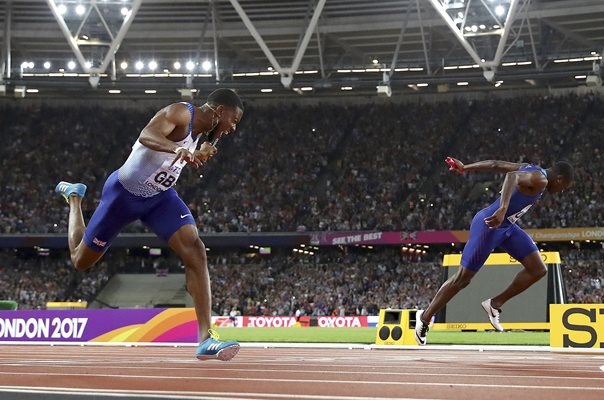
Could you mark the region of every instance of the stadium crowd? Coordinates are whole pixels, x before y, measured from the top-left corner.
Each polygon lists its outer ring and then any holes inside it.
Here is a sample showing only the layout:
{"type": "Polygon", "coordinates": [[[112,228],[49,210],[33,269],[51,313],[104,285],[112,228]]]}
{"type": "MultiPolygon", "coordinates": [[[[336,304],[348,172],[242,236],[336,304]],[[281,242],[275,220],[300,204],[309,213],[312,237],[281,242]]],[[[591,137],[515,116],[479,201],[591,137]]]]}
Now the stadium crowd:
{"type": "Polygon", "coordinates": [[[62,301],[91,301],[113,275],[109,266],[113,260],[104,260],[91,271],[87,273],[77,272],[72,266],[67,253],[61,250],[61,257],[39,256],[34,254],[22,255],[20,251],[9,249],[0,250],[0,300],[15,300],[21,309],[45,309],[47,302],[62,301]]]}
{"type": "MultiPolygon", "coordinates": [[[[601,162],[604,145],[599,139],[604,132],[604,103],[599,97],[522,97],[475,102],[458,100],[450,103],[406,103],[355,105],[312,105],[249,106],[237,132],[220,143],[218,155],[202,170],[186,170],[176,188],[194,212],[202,232],[361,230],[389,230],[466,229],[474,213],[497,197],[503,177],[491,174],[470,174],[459,176],[448,172],[443,160],[448,154],[468,162],[484,159],[503,159],[513,161],[539,163],[547,167],[560,158],[570,160],[575,166],[577,180],[571,191],[555,198],[546,195],[540,205],[521,222],[524,227],[589,226],[604,218],[604,203],[600,202],[604,172],[594,166],[601,162]]],[[[66,231],[66,211],[60,212],[59,199],[51,193],[57,181],[63,179],[85,182],[90,188],[83,208],[88,218],[98,203],[104,179],[124,162],[138,134],[153,112],[96,108],[73,109],[44,106],[39,108],[0,107],[0,119],[10,140],[0,151],[4,190],[1,195],[0,224],[3,233],[42,233],[66,231]]],[[[146,231],[143,225],[135,224],[127,229],[133,232],[146,231]]]]}
{"type": "MultiPolygon", "coordinates": [[[[249,105],[237,132],[220,142],[218,155],[201,170],[186,170],[176,188],[191,209],[202,232],[369,230],[394,230],[467,229],[474,213],[497,197],[504,177],[491,174],[456,175],[448,171],[443,161],[448,154],[466,162],[491,159],[538,163],[546,167],[563,158],[575,165],[575,183],[571,191],[555,197],[546,196],[519,224],[528,228],[596,226],[604,219],[603,185],[602,157],[604,150],[604,100],[595,96],[567,97],[524,96],[507,99],[493,98],[478,102],[459,100],[447,103],[395,103],[352,105],[249,105]]],[[[4,183],[0,198],[0,233],[65,233],[68,207],[52,192],[58,179],[86,182],[89,188],[83,209],[87,220],[98,203],[104,179],[126,159],[137,136],[155,110],[2,105],[0,119],[6,139],[0,150],[0,174],[4,183]]],[[[246,313],[264,312],[347,313],[373,312],[375,307],[423,305],[432,295],[440,279],[433,263],[402,260],[385,252],[374,256],[340,255],[313,261],[313,268],[292,257],[245,265],[243,278],[233,261],[214,263],[216,313],[222,313],[234,305],[246,313]],[[321,290],[309,291],[310,283],[320,286],[321,290]]],[[[0,298],[10,297],[33,309],[52,299],[90,299],[112,274],[131,261],[119,254],[87,274],[76,274],[63,258],[18,258],[8,250],[0,251],[0,298]]],[[[596,252],[593,259],[580,256],[567,272],[569,295],[577,299],[602,299],[601,291],[592,289],[602,279],[601,254],[596,252]]],[[[128,232],[143,232],[147,229],[140,222],[127,227],[128,232]]]]}
{"type": "MultiPolygon", "coordinates": [[[[228,315],[234,310],[246,315],[377,315],[380,308],[410,308],[426,306],[442,282],[441,255],[429,252],[423,259],[403,253],[397,248],[376,248],[372,251],[342,251],[334,249],[321,249],[314,257],[280,253],[268,257],[232,252],[209,256],[209,268],[212,281],[213,311],[219,315],[228,315]]],[[[47,301],[91,301],[115,273],[156,273],[160,277],[169,272],[182,274],[183,287],[185,282],[182,266],[175,257],[162,259],[165,272],[156,271],[159,258],[129,254],[125,250],[112,249],[100,263],[88,272],[77,272],[67,263],[68,255],[64,250],[49,256],[29,256],[25,258],[14,254],[14,250],[0,251],[0,299],[17,301],[22,309],[44,308],[47,301]]],[[[591,249],[561,250],[564,267],[564,278],[569,302],[601,303],[604,299],[604,267],[601,262],[604,250],[591,249]]]]}
{"type": "Polygon", "coordinates": [[[563,273],[567,296],[567,302],[571,304],[601,304],[604,300],[604,267],[601,262],[604,257],[604,249],[597,251],[586,251],[576,250],[564,252],[562,256],[566,266],[563,273]]]}
{"type": "Polygon", "coordinates": [[[331,250],[322,250],[318,255],[311,257],[293,255],[268,258],[253,257],[246,264],[233,267],[226,258],[218,258],[210,271],[213,281],[214,310],[226,316],[234,307],[246,315],[377,315],[380,308],[409,308],[428,302],[439,284],[442,271],[434,261],[428,262],[401,254],[400,249],[389,248],[371,253],[342,252],[331,250]]]}
{"type": "MultiPolygon", "coordinates": [[[[570,191],[554,196],[544,195],[540,203],[518,223],[525,228],[539,228],[585,226],[593,226],[604,218],[604,204],[596,200],[602,196],[602,187],[598,184],[604,175],[595,165],[602,161],[603,143],[597,139],[604,133],[603,117],[604,103],[600,98],[587,96],[583,97],[570,96],[563,98],[531,97],[508,100],[495,100],[475,103],[471,117],[465,125],[469,131],[463,132],[464,140],[450,153],[465,162],[489,159],[500,159],[517,162],[527,162],[549,167],[557,160],[569,160],[575,167],[575,181],[570,191]]],[[[443,168],[426,188],[426,193],[417,193],[415,197],[426,199],[414,217],[421,222],[415,229],[445,229],[451,225],[460,229],[467,229],[475,212],[491,203],[498,196],[503,180],[503,175],[472,173],[463,176],[455,175],[443,168]]]]}

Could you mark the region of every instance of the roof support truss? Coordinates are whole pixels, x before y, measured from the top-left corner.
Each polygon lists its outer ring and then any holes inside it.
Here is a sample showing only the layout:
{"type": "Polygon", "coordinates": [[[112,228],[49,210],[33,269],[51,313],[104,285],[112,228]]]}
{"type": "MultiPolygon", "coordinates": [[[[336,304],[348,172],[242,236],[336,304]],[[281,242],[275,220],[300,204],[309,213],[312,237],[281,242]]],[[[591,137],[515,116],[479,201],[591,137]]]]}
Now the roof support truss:
{"type": "Polygon", "coordinates": [[[11,79],[11,36],[12,14],[12,2],[9,0],[5,5],[4,35],[4,39],[2,56],[2,60],[0,66],[0,82],[2,82],[4,78],[11,79]]]}
{"type": "Polygon", "coordinates": [[[229,0],[247,28],[252,36],[256,41],[275,70],[279,72],[283,86],[289,88],[293,80],[294,75],[298,69],[312,35],[316,27],[326,1],[327,0],[318,0],[318,1],[304,35],[295,53],[291,66],[287,68],[282,67],[274,56],[257,30],[237,0],[229,0]]]}
{"type": "Polygon", "coordinates": [[[130,12],[126,15],[118,32],[114,37],[102,15],[99,11],[95,1],[91,1],[86,14],[81,23],[75,35],[72,35],[65,21],[59,11],[55,0],[46,0],[51,11],[80,66],[85,72],[90,74],[89,81],[92,87],[96,88],[98,84],[100,74],[104,74],[111,62],[114,61],[115,55],[128,31],[137,12],[143,0],[133,0],[130,12]],[[77,39],[82,28],[86,22],[93,8],[95,9],[110,37],[113,39],[101,62],[99,67],[89,66],[79,46],[77,39]]]}
{"type": "MultiPolygon", "coordinates": [[[[528,16],[528,10],[531,0],[510,0],[509,6],[505,20],[499,20],[488,4],[481,0],[482,6],[487,9],[489,13],[502,27],[502,29],[488,33],[500,35],[494,56],[490,59],[480,56],[477,51],[475,46],[467,39],[472,36],[477,36],[480,34],[464,34],[467,23],[468,13],[472,1],[468,1],[460,21],[458,20],[454,21],[447,11],[445,4],[439,0],[428,0],[432,5],[453,33],[459,42],[470,56],[475,64],[479,65],[483,70],[484,75],[487,80],[492,81],[504,55],[510,47],[506,48],[506,44],[516,18],[520,4],[522,3],[526,11],[526,16],[528,16]]],[[[518,38],[520,33],[514,31],[516,38],[518,38]]]]}

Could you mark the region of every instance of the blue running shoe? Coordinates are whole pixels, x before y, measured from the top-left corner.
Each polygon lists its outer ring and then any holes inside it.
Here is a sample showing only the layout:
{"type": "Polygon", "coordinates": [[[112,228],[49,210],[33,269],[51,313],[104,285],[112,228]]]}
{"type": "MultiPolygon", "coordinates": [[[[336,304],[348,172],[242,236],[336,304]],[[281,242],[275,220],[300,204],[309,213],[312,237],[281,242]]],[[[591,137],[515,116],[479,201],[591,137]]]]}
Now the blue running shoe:
{"type": "Polygon", "coordinates": [[[74,195],[79,196],[77,197],[83,198],[87,189],[87,185],[80,183],[74,183],[74,184],[64,181],[60,181],[55,188],[55,192],[61,195],[65,198],[66,202],[69,203],[69,196],[74,195]]]}
{"type": "Polygon", "coordinates": [[[218,334],[213,330],[209,330],[210,337],[200,344],[196,352],[196,357],[200,360],[218,359],[222,361],[228,361],[237,355],[240,349],[240,343],[233,341],[223,342],[218,340],[219,338],[218,334]]]}

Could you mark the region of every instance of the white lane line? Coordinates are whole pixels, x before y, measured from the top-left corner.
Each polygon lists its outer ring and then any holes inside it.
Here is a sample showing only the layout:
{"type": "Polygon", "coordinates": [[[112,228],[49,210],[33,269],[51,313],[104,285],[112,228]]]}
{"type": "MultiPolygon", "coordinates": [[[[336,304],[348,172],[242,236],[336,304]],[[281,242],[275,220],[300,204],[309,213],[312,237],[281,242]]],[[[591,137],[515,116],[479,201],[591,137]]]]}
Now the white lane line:
{"type": "MultiPolygon", "coordinates": [[[[63,362],[56,360],[28,360],[24,361],[16,360],[9,363],[0,361],[0,367],[45,367],[43,366],[68,368],[75,367],[88,367],[92,368],[99,367],[131,368],[127,364],[134,364],[136,369],[156,369],[155,365],[159,363],[164,365],[173,361],[162,359],[151,361],[146,360],[118,361],[108,361],[104,358],[102,361],[86,360],[88,362],[63,362]],[[150,366],[144,364],[155,364],[150,366]]],[[[542,371],[566,373],[571,372],[592,372],[595,365],[582,363],[567,369],[551,368],[546,364],[530,367],[525,364],[519,363],[517,364],[485,365],[481,366],[451,365],[439,365],[413,366],[413,370],[442,370],[449,371],[453,368],[465,371],[477,371],[492,370],[500,373],[503,367],[517,371],[542,371]]],[[[346,368],[346,373],[365,372],[369,367],[386,368],[410,369],[409,365],[366,364],[362,366],[346,364],[332,364],[328,366],[324,364],[302,363],[276,363],[268,361],[260,362],[241,362],[233,361],[229,362],[228,370],[237,370],[237,366],[249,368],[259,365],[264,366],[268,364],[272,367],[296,367],[335,368],[339,370],[346,368]]],[[[196,360],[180,360],[174,364],[181,365],[190,365],[189,368],[162,366],[160,369],[204,369],[212,368],[213,361],[203,362],[196,360]]]]}
{"type": "MultiPolygon", "coordinates": [[[[306,351],[337,350],[355,350],[359,351],[378,350],[410,350],[420,352],[456,351],[469,352],[485,351],[506,352],[550,352],[550,346],[516,345],[431,345],[424,347],[405,345],[384,345],[349,343],[313,343],[291,342],[243,342],[241,347],[246,349],[277,350],[284,349],[292,351],[302,348],[306,351]]],[[[122,347],[129,348],[152,347],[164,349],[178,347],[182,348],[189,347],[196,347],[197,343],[180,343],[176,345],[172,343],[146,342],[62,342],[40,341],[35,342],[21,341],[0,341],[0,345],[12,346],[12,348],[20,348],[32,346],[71,347],[71,348],[84,347],[100,349],[109,348],[118,348],[122,347]]]]}
{"type": "MultiPolygon", "coordinates": [[[[493,361],[479,360],[472,362],[449,362],[445,360],[433,359],[425,359],[405,360],[401,362],[363,362],[362,365],[345,362],[317,363],[312,360],[308,360],[304,362],[285,362],[275,359],[246,360],[238,357],[229,363],[230,365],[248,367],[258,366],[262,367],[270,364],[272,366],[297,367],[346,368],[356,368],[364,370],[369,368],[410,369],[410,363],[414,364],[414,369],[422,370],[443,369],[451,370],[451,368],[467,370],[478,369],[516,369],[528,371],[539,371],[545,368],[554,371],[593,371],[594,367],[598,369],[601,363],[588,360],[581,362],[545,362],[537,363],[507,362],[497,363],[493,361]]],[[[0,359],[0,366],[27,365],[107,365],[135,365],[143,368],[160,364],[186,365],[192,367],[205,366],[209,364],[192,358],[182,359],[154,358],[126,359],[115,359],[108,357],[98,359],[85,357],[76,360],[25,358],[0,359]]]]}
{"type": "MultiPolygon", "coordinates": [[[[85,396],[100,396],[117,397],[136,398],[188,399],[208,399],[208,396],[218,397],[222,399],[247,399],[255,397],[260,398],[292,398],[326,400],[363,400],[378,399],[378,397],[338,396],[319,395],[264,393],[248,393],[226,392],[174,391],[123,390],[101,389],[59,388],[45,387],[0,386],[0,392],[21,393],[60,394],[72,394],[76,393],[85,396]]],[[[404,398],[396,398],[399,400],[441,400],[434,398],[404,398]]]]}
{"type": "MultiPolygon", "coordinates": [[[[413,355],[408,354],[393,354],[380,351],[378,352],[363,352],[363,359],[370,361],[392,361],[413,360],[422,359],[457,360],[461,359],[465,361],[494,359],[523,361],[528,360],[545,360],[574,362],[576,357],[569,357],[565,354],[558,356],[540,356],[536,358],[526,354],[505,355],[499,356],[472,354],[452,354],[417,352],[413,352],[413,355]]],[[[79,348],[74,352],[64,351],[70,349],[56,349],[59,351],[45,352],[38,351],[32,352],[30,347],[27,352],[11,353],[3,349],[0,360],[6,359],[30,357],[34,354],[37,358],[59,358],[66,359],[99,358],[110,357],[124,359],[138,358],[143,356],[157,358],[186,358],[193,357],[191,352],[167,352],[145,351],[129,352],[127,348],[119,352],[88,352],[79,348]]],[[[302,357],[297,353],[287,354],[280,352],[266,353],[268,352],[251,353],[248,349],[239,354],[239,359],[255,359],[298,360],[320,360],[324,362],[342,361],[357,361],[359,357],[358,352],[347,352],[347,354],[327,353],[323,352],[315,355],[311,354],[302,357]]],[[[595,361],[603,357],[589,357],[595,361]]]]}
{"type": "MultiPolygon", "coordinates": [[[[304,348],[305,354],[340,354],[344,355],[357,354],[371,355],[380,354],[380,356],[405,353],[412,353],[423,356],[429,354],[448,355],[460,357],[466,357],[483,356],[487,354],[504,354],[509,355],[520,354],[525,355],[537,352],[549,351],[549,347],[537,348],[529,346],[517,346],[512,350],[503,350],[501,345],[491,346],[481,346],[482,352],[478,351],[478,347],[467,346],[463,347],[447,346],[439,346],[439,348],[429,348],[413,346],[406,346],[402,348],[395,348],[391,347],[378,349],[330,347],[320,348],[304,348]]],[[[34,351],[49,353],[63,352],[68,353],[78,353],[83,352],[101,354],[121,354],[125,352],[151,352],[159,354],[172,353],[189,353],[194,350],[190,346],[184,347],[167,346],[163,347],[157,347],[152,344],[143,344],[134,347],[118,345],[107,347],[81,345],[77,346],[67,345],[47,346],[49,345],[3,347],[5,352],[22,354],[34,351]]],[[[242,342],[242,349],[249,353],[255,354],[260,353],[275,353],[286,355],[299,356],[300,348],[294,346],[288,347],[251,347],[242,342]]]]}
{"type": "MultiPolygon", "coordinates": [[[[243,374],[256,373],[267,373],[316,374],[325,375],[329,374],[338,375],[345,375],[358,374],[378,376],[422,376],[442,377],[443,373],[410,372],[360,371],[322,370],[282,369],[245,369],[223,368],[203,368],[203,372],[235,372],[243,374]]],[[[480,374],[456,373],[447,373],[446,377],[479,378],[495,378],[533,379],[554,380],[564,379],[573,380],[591,380],[604,381],[604,377],[581,377],[555,376],[527,375],[480,374]]],[[[114,370],[141,370],[141,366],[104,366],[100,367],[92,365],[88,366],[80,365],[75,366],[65,365],[28,365],[24,364],[20,365],[15,364],[11,366],[30,368],[35,367],[52,367],[55,371],[61,368],[92,369],[98,368],[106,372],[114,370]]],[[[198,371],[201,369],[195,368],[195,369],[180,367],[145,367],[145,370],[176,371],[198,371]]],[[[18,373],[18,371],[10,371],[9,373],[18,373]]],[[[44,372],[40,372],[37,374],[44,374],[44,372]]]]}
{"type": "MultiPolygon", "coordinates": [[[[592,372],[594,368],[594,364],[580,364],[568,369],[552,368],[545,364],[532,367],[521,364],[507,365],[485,365],[481,366],[451,365],[439,366],[441,365],[417,366],[413,366],[414,370],[424,370],[431,371],[438,370],[449,371],[453,369],[468,371],[472,371],[476,370],[480,371],[491,370],[497,372],[501,372],[503,367],[517,371],[542,371],[566,373],[571,372],[592,372]]],[[[15,367],[42,367],[46,366],[53,367],[109,367],[124,368],[129,364],[134,364],[136,369],[154,369],[157,367],[145,365],[148,362],[142,360],[124,361],[92,361],[88,359],[86,363],[80,362],[58,363],[47,360],[37,360],[31,361],[29,360],[24,362],[16,362],[6,363],[0,362],[0,368],[10,366],[15,367]]],[[[249,368],[254,367],[258,365],[263,366],[269,365],[276,368],[281,367],[305,367],[325,368],[326,364],[298,363],[274,363],[269,361],[249,363],[233,361],[230,360],[228,370],[238,370],[237,366],[249,368]]],[[[338,370],[345,368],[347,373],[364,372],[369,368],[387,368],[410,369],[409,365],[365,364],[361,366],[346,364],[334,364],[327,366],[338,370]]],[[[191,365],[191,367],[182,369],[202,369],[213,368],[209,365],[217,363],[212,361],[206,362],[201,362],[197,360],[191,361],[181,361],[176,364],[191,365]]],[[[155,365],[159,363],[166,364],[164,360],[151,362],[155,365]]],[[[161,367],[161,369],[178,368],[180,367],[161,367]]]]}
{"type": "Polygon", "coordinates": [[[604,371],[604,365],[602,365],[601,367],[600,365],[600,370],[604,371]]]}
{"type": "MultiPolygon", "coordinates": [[[[110,360],[115,363],[153,363],[157,362],[190,363],[199,363],[190,353],[179,357],[172,354],[163,356],[151,353],[144,356],[140,354],[135,354],[117,356],[107,354],[95,356],[83,353],[78,355],[56,354],[47,356],[29,353],[21,356],[16,355],[0,357],[0,363],[25,361],[42,362],[75,363],[79,361],[106,363],[110,360]]],[[[323,363],[335,366],[350,364],[358,365],[358,357],[336,357],[322,358],[304,357],[288,358],[277,355],[269,357],[265,354],[257,356],[240,354],[234,361],[241,364],[245,363],[256,364],[276,363],[293,365],[301,363],[307,364],[312,363],[316,364],[323,363]]],[[[436,355],[432,357],[403,356],[395,357],[363,357],[363,364],[368,367],[377,366],[395,366],[414,361],[443,362],[443,361],[456,362],[464,364],[475,363],[491,363],[496,360],[482,358],[458,357],[444,357],[436,355]]],[[[546,359],[534,360],[530,358],[517,358],[513,359],[502,360],[501,364],[527,366],[531,364],[542,364],[562,363],[567,366],[587,367],[593,368],[594,364],[602,365],[599,359],[546,359]]]]}
{"type": "MultiPolygon", "coordinates": [[[[488,355],[472,357],[468,355],[425,354],[386,354],[382,352],[370,354],[362,354],[363,359],[367,362],[399,362],[407,360],[452,360],[473,361],[485,361],[494,360],[507,362],[516,361],[545,361],[574,363],[588,360],[596,362],[604,359],[604,357],[579,357],[574,356],[568,357],[533,357],[529,355],[503,356],[488,356],[488,355]]],[[[20,354],[10,354],[3,350],[0,360],[21,359],[34,357],[40,359],[87,359],[96,358],[101,359],[111,357],[121,359],[184,359],[194,358],[190,352],[180,354],[170,353],[143,352],[131,353],[123,351],[118,354],[106,353],[89,353],[82,351],[76,353],[58,352],[47,353],[35,352],[28,352],[20,354]]],[[[356,364],[359,358],[359,354],[345,355],[339,355],[331,353],[312,355],[308,354],[304,356],[296,355],[287,355],[279,353],[274,354],[263,352],[256,355],[242,350],[237,359],[246,360],[264,360],[297,361],[314,360],[318,362],[345,362],[350,361],[356,364]]]]}
{"type": "Polygon", "coordinates": [[[42,373],[20,372],[0,372],[0,375],[13,376],[33,375],[38,376],[60,376],[72,378],[76,377],[99,378],[130,379],[180,380],[203,381],[228,381],[269,382],[304,383],[312,384],[323,383],[335,384],[362,385],[378,385],[385,386],[389,385],[420,386],[436,386],[459,387],[464,388],[469,387],[492,388],[551,390],[597,391],[604,391],[604,387],[566,386],[521,385],[516,385],[510,384],[506,385],[463,383],[419,382],[398,382],[366,381],[333,380],[309,379],[286,379],[264,378],[205,377],[195,376],[174,376],[140,375],[91,374],[65,373],[50,373],[46,372],[42,373]]]}

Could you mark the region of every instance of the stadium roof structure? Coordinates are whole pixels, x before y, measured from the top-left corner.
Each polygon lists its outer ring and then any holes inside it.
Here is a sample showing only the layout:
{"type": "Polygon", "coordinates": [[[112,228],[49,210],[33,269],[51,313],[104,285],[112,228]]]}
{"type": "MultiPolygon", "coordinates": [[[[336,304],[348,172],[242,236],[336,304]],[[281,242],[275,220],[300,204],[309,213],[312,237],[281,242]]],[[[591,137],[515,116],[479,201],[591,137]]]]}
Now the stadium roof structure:
{"type": "Polygon", "coordinates": [[[122,96],[174,96],[177,89],[186,97],[196,90],[207,91],[219,85],[234,87],[249,96],[362,95],[441,92],[464,90],[495,90],[526,87],[568,87],[599,84],[599,67],[604,49],[604,0],[196,0],[4,0],[0,10],[2,52],[0,93],[23,95],[27,92],[55,96],[63,94],[110,95],[109,90],[122,96]]]}

